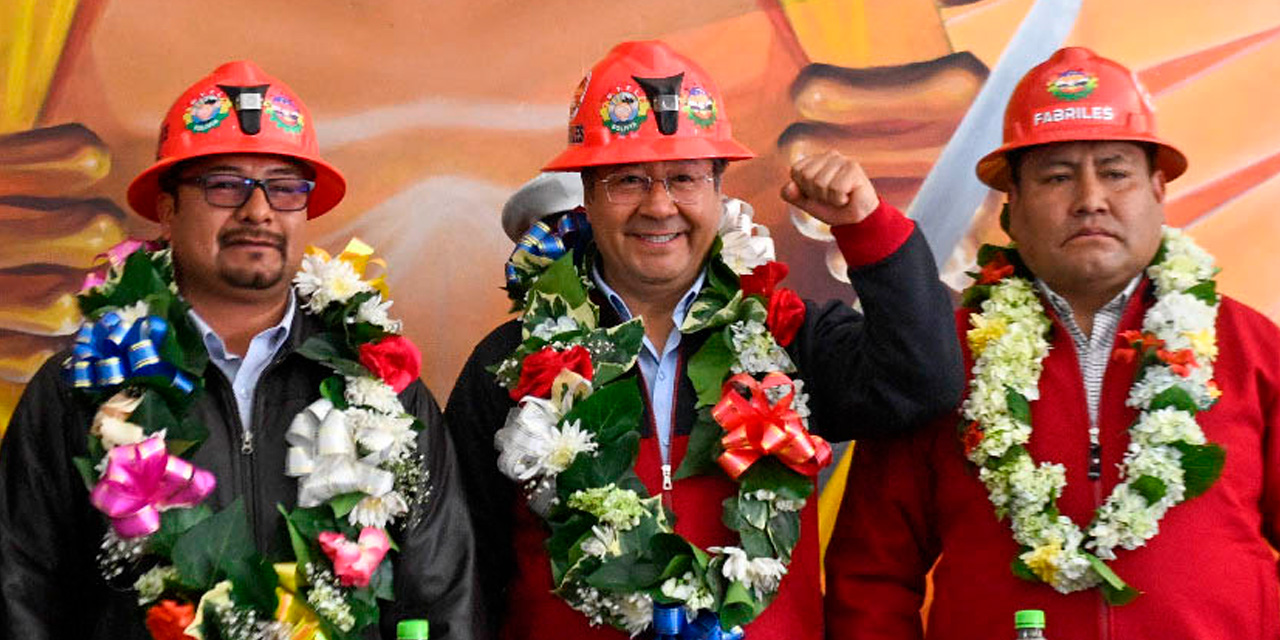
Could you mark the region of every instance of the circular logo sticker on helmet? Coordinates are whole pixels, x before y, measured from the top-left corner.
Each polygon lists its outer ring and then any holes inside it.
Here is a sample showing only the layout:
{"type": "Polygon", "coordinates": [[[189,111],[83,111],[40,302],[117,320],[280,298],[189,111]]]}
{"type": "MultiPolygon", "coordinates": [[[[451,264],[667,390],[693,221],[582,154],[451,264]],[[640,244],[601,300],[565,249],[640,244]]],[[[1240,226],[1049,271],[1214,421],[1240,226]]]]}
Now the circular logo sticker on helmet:
{"type": "Polygon", "coordinates": [[[1090,95],[1097,88],[1098,80],[1096,76],[1078,69],[1070,69],[1063,72],[1048,82],[1047,87],[1048,92],[1059,99],[1073,101],[1082,99],[1090,95]]]}
{"type": "Polygon", "coordinates": [[[575,90],[569,109],[569,119],[572,120],[576,117],[580,109],[586,93],[588,89],[591,78],[591,73],[589,70],[575,90]]]}
{"type": "Polygon", "coordinates": [[[694,124],[702,128],[708,128],[715,124],[718,114],[718,108],[710,93],[700,86],[693,86],[687,90],[684,100],[686,114],[694,124]]]}
{"type": "Polygon", "coordinates": [[[648,117],[649,107],[648,101],[639,90],[629,85],[617,87],[614,92],[609,93],[600,109],[600,113],[604,126],[616,134],[623,135],[635,132],[648,117]]]}
{"type": "Polygon", "coordinates": [[[302,132],[304,125],[304,119],[297,106],[289,97],[282,95],[275,95],[268,100],[264,109],[268,114],[270,119],[279,128],[287,132],[296,134],[302,132]]]}
{"type": "Polygon", "coordinates": [[[231,111],[231,102],[221,91],[211,90],[202,93],[191,101],[183,115],[183,119],[187,129],[196,133],[204,133],[217,128],[231,111]]]}

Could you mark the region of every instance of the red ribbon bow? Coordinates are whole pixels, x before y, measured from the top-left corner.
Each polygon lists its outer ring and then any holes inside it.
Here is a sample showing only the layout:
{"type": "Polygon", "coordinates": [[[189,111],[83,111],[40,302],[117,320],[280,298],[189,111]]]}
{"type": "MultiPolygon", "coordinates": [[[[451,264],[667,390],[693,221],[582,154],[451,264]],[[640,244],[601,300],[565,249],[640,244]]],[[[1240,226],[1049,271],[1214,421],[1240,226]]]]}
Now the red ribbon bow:
{"type": "Polygon", "coordinates": [[[760,382],[744,373],[731,377],[724,385],[720,402],[712,409],[712,416],[728,433],[720,439],[724,450],[717,461],[733,479],[738,479],[756,460],[768,455],[774,456],[796,472],[812,477],[832,461],[832,452],[829,444],[819,436],[809,434],[805,429],[801,418],[791,406],[795,394],[790,377],[780,373],[770,373],[760,382]],[[771,406],[765,393],[767,389],[785,386],[788,392],[771,406]]]}

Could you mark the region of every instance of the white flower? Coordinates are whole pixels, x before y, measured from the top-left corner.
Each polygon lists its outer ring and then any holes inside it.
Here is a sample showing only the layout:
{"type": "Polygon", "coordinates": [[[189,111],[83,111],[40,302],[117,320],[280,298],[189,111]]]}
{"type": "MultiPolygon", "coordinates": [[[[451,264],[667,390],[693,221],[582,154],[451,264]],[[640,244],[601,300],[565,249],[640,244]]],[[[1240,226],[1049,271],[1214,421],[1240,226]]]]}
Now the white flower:
{"type": "Polygon", "coordinates": [[[722,241],[721,259],[731,270],[740,275],[749,274],[754,268],[775,260],[774,244],[769,235],[767,227],[753,223],[751,206],[740,200],[727,198],[723,202],[721,222],[718,232],[722,241]]]}
{"type": "Polygon", "coordinates": [[[374,290],[371,286],[362,280],[351,264],[346,261],[336,259],[326,260],[319,255],[307,254],[303,258],[300,270],[293,281],[299,296],[303,299],[308,310],[317,313],[322,311],[333,302],[344,303],[356,294],[374,290]]]}
{"type": "Polygon", "coordinates": [[[583,552],[588,555],[603,558],[607,556],[616,556],[621,555],[622,551],[617,529],[607,525],[594,525],[592,529],[593,535],[582,542],[581,547],[583,552]]]}
{"type": "Polygon", "coordinates": [[[121,320],[122,324],[126,326],[131,325],[145,317],[149,314],[149,307],[145,301],[139,301],[130,305],[117,309],[116,313],[121,320]]]}
{"type": "Polygon", "coordinates": [[[1191,413],[1171,407],[1166,407],[1159,410],[1143,413],[1131,428],[1131,436],[1148,444],[1166,444],[1182,441],[1195,445],[1205,444],[1205,437],[1203,431],[1191,413]]]}
{"type": "Polygon", "coordinates": [[[412,452],[416,443],[417,432],[413,430],[414,419],[406,414],[395,415],[356,408],[352,408],[345,411],[348,424],[352,429],[356,440],[369,454],[364,460],[376,464],[387,460],[398,459],[412,452]]]}
{"type": "Polygon", "coordinates": [[[141,442],[147,438],[142,427],[133,423],[110,417],[103,416],[100,420],[95,421],[98,431],[96,435],[98,435],[104,448],[109,451],[118,446],[135,444],[141,442]]]}
{"type": "Polygon", "coordinates": [[[384,529],[397,517],[408,512],[408,506],[402,495],[397,491],[392,490],[381,496],[366,496],[358,502],[348,515],[348,522],[354,526],[384,529]]]}
{"type": "Polygon", "coordinates": [[[592,433],[581,428],[580,423],[576,421],[560,428],[556,426],[561,417],[560,409],[553,403],[541,398],[527,397],[509,412],[505,426],[495,434],[495,445],[499,452],[498,468],[507,476],[522,482],[541,476],[554,476],[569,467],[579,454],[594,452],[598,446],[592,433]]]}
{"type": "Polygon", "coordinates": [[[624,596],[617,601],[619,619],[625,629],[633,638],[647,629],[652,622],[653,606],[652,600],[649,595],[641,592],[632,592],[624,596]]]}
{"type": "Polygon", "coordinates": [[[532,329],[531,336],[550,341],[553,337],[561,334],[578,330],[580,328],[577,322],[572,318],[568,316],[561,316],[553,318],[548,318],[532,329]]]}
{"type": "Polygon", "coordinates": [[[722,575],[729,580],[740,582],[746,587],[755,591],[758,596],[775,592],[787,570],[786,564],[775,558],[765,557],[750,559],[742,549],[737,547],[710,547],[709,551],[723,554],[725,559],[722,568],[722,575]]]}
{"type": "Polygon", "coordinates": [[[348,319],[348,322],[362,322],[374,325],[389,333],[400,333],[402,329],[402,321],[391,319],[388,314],[389,309],[395,301],[388,300],[384,301],[380,293],[362,302],[357,308],[354,319],[348,319]]]}
{"type": "Polygon", "coordinates": [[[684,602],[684,606],[689,619],[696,618],[700,610],[709,609],[714,605],[714,597],[692,572],[687,572],[679,578],[673,577],[666,580],[660,588],[661,593],[666,597],[684,602]]]}
{"type": "Polygon", "coordinates": [[[568,468],[577,456],[581,453],[594,452],[598,446],[592,433],[581,428],[579,420],[567,424],[561,429],[556,429],[549,449],[543,461],[543,466],[549,473],[558,474],[568,468]]]}
{"type": "Polygon", "coordinates": [[[793,371],[795,368],[787,353],[775,342],[764,324],[753,320],[733,322],[730,326],[732,350],[736,356],[731,368],[734,373],[765,373],[775,371],[793,371]]]}
{"type": "Polygon", "coordinates": [[[163,595],[166,582],[178,580],[179,576],[177,569],[171,565],[158,565],[150,569],[137,578],[133,586],[138,593],[138,605],[145,605],[158,599],[163,595]]]}
{"type": "Polygon", "coordinates": [[[380,379],[367,376],[359,377],[346,377],[344,397],[350,405],[367,407],[383,413],[397,415],[403,413],[403,409],[393,388],[388,385],[380,379]]]}

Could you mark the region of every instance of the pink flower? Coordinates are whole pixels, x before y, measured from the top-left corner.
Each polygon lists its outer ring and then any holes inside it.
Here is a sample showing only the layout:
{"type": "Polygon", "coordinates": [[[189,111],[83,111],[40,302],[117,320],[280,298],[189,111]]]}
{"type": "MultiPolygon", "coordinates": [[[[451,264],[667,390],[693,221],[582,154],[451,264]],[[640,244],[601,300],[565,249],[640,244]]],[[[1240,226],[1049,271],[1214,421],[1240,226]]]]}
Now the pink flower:
{"type": "Polygon", "coordinates": [[[321,548],[333,563],[335,573],[340,583],[346,586],[364,587],[369,585],[371,577],[390,548],[389,540],[384,530],[373,527],[365,527],[361,532],[357,542],[353,542],[339,532],[327,531],[319,533],[318,540],[321,548]]]}

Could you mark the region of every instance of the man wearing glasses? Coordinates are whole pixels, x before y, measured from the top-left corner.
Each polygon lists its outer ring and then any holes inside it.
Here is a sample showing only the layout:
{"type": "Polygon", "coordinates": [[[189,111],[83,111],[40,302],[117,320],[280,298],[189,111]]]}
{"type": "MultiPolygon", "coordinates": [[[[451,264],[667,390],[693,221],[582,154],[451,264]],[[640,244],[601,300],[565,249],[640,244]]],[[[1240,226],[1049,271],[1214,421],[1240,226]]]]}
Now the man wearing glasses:
{"type": "MultiPolygon", "coordinates": [[[[750,219],[748,206],[721,196],[721,176],[728,163],[754,155],[732,138],[722,95],[701,67],[658,41],[617,45],[584,79],[570,108],[569,147],[544,169],[581,173],[584,208],[539,223],[520,241],[516,256],[528,250],[549,258],[548,245],[571,247],[603,328],[642,318],[643,338],[636,364],[629,371],[644,401],[634,420],[640,435],[633,471],[652,497],[660,496],[674,517],[674,531],[704,549],[741,546],[738,536],[722,523],[722,505],[740,486],[719,470],[687,478],[676,472],[691,449],[690,435],[707,405],[699,407],[690,372],[703,345],[732,331],[727,327],[691,329],[684,325],[702,292],[716,286],[747,289],[747,274],[772,259],[772,246],[750,219]]],[[[901,433],[954,405],[961,389],[960,358],[949,315],[951,307],[923,237],[904,216],[880,200],[860,167],[850,159],[832,152],[796,162],[782,198],[833,226],[867,316],[838,301],[820,305],[794,298],[789,329],[771,309],[769,323],[777,364],[789,359],[806,395],[810,432],[834,441],[901,433]]],[[[545,400],[498,383],[517,348],[531,333],[550,336],[548,348],[562,355],[571,349],[555,336],[578,321],[564,316],[534,328],[515,320],[502,325],[476,346],[449,399],[446,421],[458,448],[478,538],[483,584],[502,638],[623,638],[649,628],[643,602],[653,593],[631,594],[623,608],[576,600],[571,604],[553,592],[553,568],[548,556],[548,528],[533,514],[547,510],[527,492],[534,481],[512,481],[494,445],[497,433],[502,459],[538,459],[537,451],[521,456],[511,417],[545,400]]],[[[800,516],[802,530],[775,598],[745,630],[747,638],[822,638],[816,500],[810,500],[800,516]]],[[[521,290],[521,261],[513,258],[508,270],[510,291],[521,290]]],[[[533,368],[532,355],[519,366],[522,384],[533,368]]],[[[593,359],[610,348],[587,343],[593,359]]],[[[754,375],[763,368],[738,362],[754,375]]],[[[591,379],[591,366],[574,370],[591,379]]],[[[700,608],[685,601],[693,616],[700,608]]]]}
{"type": "MultiPolygon", "coordinates": [[[[334,373],[299,349],[324,328],[291,287],[303,259],[307,221],[336,207],[346,191],[343,176],[319,156],[311,115],[290,89],[249,62],[231,62],[192,86],[173,104],[162,126],[157,162],[135,178],[128,191],[129,204],[144,218],[158,223],[171,253],[176,290],[190,306],[190,327],[175,327],[187,352],[203,349],[209,357],[190,412],[208,431],[189,461],[212,474],[217,484],[202,504],[222,513],[236,500],[244,504],[255,549],[269,562],[292,562],[297,549],[278,508],[293,509],[299,500],[292,424],[320,398],[320,384],[334,373]]],[[[138,602],[158,599],[138,577],[152,568],[135,553],[137,545],[108,533],[107,519],[96,510],[72,458],[88,456],[95,445],[109,448],[105,412],[63,378],[65,353],[51,358],[26,388],[0,450],[0,637],[32,639],[65,638],[116,638],[179,637],[195,603],[166,599],[146,610],[138,602]],[[96,439],[86,438],[92,422],[96,439]]],[[[424,500],[413,502],[394,521],[380,520],[399,549],[394,553],[394,602],[381,605],[381,637],[394,638],[398,620],[427,617],[433,638],[487,638],[475,567],[472,535],[451,444],[437,404],[420,379],[385,387],[388,397],[398,392],[399,409],[423,424],[415,442],[424,500]]],[[[326,625],[342,625],[334,594],[351,597],[345,582],[327,600],[326,625]]],[[[323,607],[313,583],[290,587],[316,611],[323,607]]],[[[130,439],[125,421],[144,422],[128,408],[116,419],[120,447],[130,439]]],[[[366,513],[356,530],[380,516],[366,513]]],[[[236,586],[231,598],[240,606],[243,595],[236,586]]],[[[306,609],[281,607],[277,615],[306,609]]],[[[299,558],[298,576],[308,575],[299,558]]],[[[372,626],[362,637],[379,636],[372,626]]]]}

